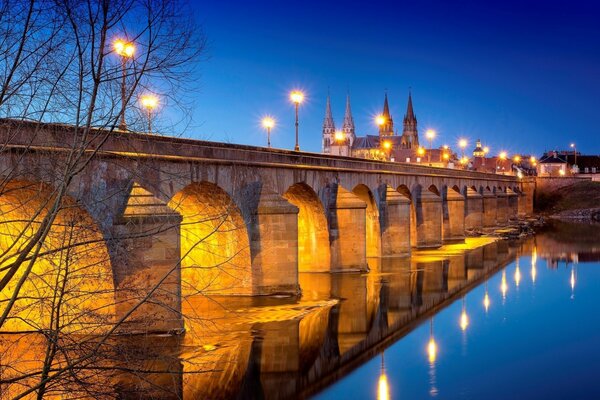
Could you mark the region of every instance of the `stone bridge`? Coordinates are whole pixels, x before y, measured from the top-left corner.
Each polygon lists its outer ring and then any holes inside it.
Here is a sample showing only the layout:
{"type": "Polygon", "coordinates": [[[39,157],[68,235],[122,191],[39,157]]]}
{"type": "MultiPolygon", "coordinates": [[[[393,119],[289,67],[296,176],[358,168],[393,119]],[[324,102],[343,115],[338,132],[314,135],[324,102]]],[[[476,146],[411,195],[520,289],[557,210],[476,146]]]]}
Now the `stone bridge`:
{"type": "MultiPolygon", "coordinates": [[[[177,330],[183,328],[182,298],[196,293],[215,295],[253,295],[298,294],[300,290],[298,272],[346,272],[367,270],[367,258],[410,255],[411,248],[435,248],[447,243],[464,241],[465,230],[499,226],[532,213],[535,181],[507,176],[400,163],[395,163],[133,133],[98,131],[88,137],[82,157],[89,159],[68,186],[68,195],[90,224],[102,235],[114,281],[117,317],[127,311],[133,297],[158,285],[162,289],[151,295],[160,299],[161,306],[146,305],[138,310],[146,322],[146,330],[161,331],[177,330]]],[[[73,153],[70,149],[81,140],[83,134],[68,125],[0,122],[0,138],[4,146],[0,158],[0,166],[11,182],[42,183],[38,196],[50,196],[61,179],[60,172],[73,153]]]]}

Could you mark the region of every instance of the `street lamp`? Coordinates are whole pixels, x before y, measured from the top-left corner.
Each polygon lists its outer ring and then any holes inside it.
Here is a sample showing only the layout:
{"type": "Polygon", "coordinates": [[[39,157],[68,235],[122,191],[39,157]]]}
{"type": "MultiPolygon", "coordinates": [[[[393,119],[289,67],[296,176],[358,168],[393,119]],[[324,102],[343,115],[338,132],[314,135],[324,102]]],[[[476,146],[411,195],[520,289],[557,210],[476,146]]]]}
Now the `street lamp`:
{"type": "Polygon", "coordinates": [[[375,119],[376,124],[381,128],[386,122],[386,118],[382,115],[377,115],[375,119]]]}
{"type": "Polygon", "coordinates": [[[417,153],[419,157],[421,157],[425,155],[425,149],[422,147],[420,147],[417,149],[417,153]]]}
{"type": "Polygon", "coordinates": [[[485,167],[485,162],[487,154],[490,152],[490,148],[487,146],[486,145],[483,149],[484,156],[483,157],[482,162],[482,166],[485,167]]]}
{"type": "Polygon", "coordinates": [[[300,91],[299,90],[295,90],[290,93],[290,100],[294,103],[295,107],[295,137],[296,141],[294,151],[299,151],[300,150],[299,146],[298,135],[298,128],[299,124],[298,119],[298,113],[299,105],[303,102],[304,98],[304,94],[300,91]]]}
{"type": "Polygon", "coordinates": [[[577,163],[577,157],[576,144],[571,142],[570,147],[573,148],[574,154],[574,164],[576,167],[577,163]]]}
{"type": "Polygon", "coordinates": [[[127,59],[132,58],[135,52],[135,47],[133,43],[129,42],[119,39],[118,39],[113,43],[113,48],[116,54],[118,54],[121,58],[122,79],[121,82],[121,120],[119,125],[119,129],[123,130],[127,129],[125,114],[126,104],[126,65],[127,59]]]}
{"type": "Polygon", "coordinates": [[[459,142],[459,147],[461,148],[462,152],[461,156],[464,157],[464,152],[467,145],[468,144],[466,139],[460,139],[459,142]]]}
{"type": "Polygon", "coordinates": [[[341,131],[336,131],[334,135],[334,139],[337,143],[338,145],[338,155],[341,155],[341,148],[342,142],[346,141],[345,140],[345,136],[343,132],[341,131]]]}
{"type": "Polygon", "coordinates": [[[271,148],[270,136],[271,130],[275,125],[275,121],[271,116],[267,116],[262,119],[262,126],[266,129],[267,133],[268,144],[268,148],[271,148]]]}
{"type": "Polygon", "coordinates": [[[508,156],[506,151],[501,151],[497,159],[496,160],[496,170],[498,170],[498,160],[506,161],[504,160],[506,160],[508,156]]]}
{"type": "Polygon", "coordinates": [[[429,147],[428,162],[431,162],[432,142],[436,135],[436,134],[435,130],[431,129],[428,129],[426,132],[426,137],[429,143],[429,147]]]}
{"type": "Polygon", "coordinates": [[[152,127],[151,123],[152,119],[152,113],[154,109],[158,106],[158,98],[155,96],[151,94],[147,94],[142,96],[140,101],[142,106],[146,109],[147,113],[148,125],[148,133],[152,133],[152,127]]]}

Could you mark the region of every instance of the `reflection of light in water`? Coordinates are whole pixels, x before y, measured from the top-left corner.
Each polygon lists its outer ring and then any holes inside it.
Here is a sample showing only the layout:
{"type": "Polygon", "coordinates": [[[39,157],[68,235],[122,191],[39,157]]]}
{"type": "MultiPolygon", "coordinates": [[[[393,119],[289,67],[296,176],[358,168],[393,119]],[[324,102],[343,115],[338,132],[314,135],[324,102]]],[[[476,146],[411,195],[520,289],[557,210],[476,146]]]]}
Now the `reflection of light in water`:
{"type": "Polygon", "coordinates": [[[378,382],[377,399],[380,400],[390,400],[390,395],[389,386],[386,374],[385,375],[384,356],[382,352],[381,359],[381,369],[379,378],[378,382]]]}
{"type": "Polygon", "coordinates": [[[488,291],[486,291],[483,302],[486,313],[488,310],[490,305],[490,301],[489,296],[487,292],[488,291]]]}
{"type": "Polygon", "coordinates": [[[434,338],[433,331],[433,318],[431,318],[430,323],[430,337],[427,348],[428,355],[429,361],[430,364],[434,364],[436,360],[437,354],[437,345],[434,338]]]}
{"type": "Polygon", "coordinates": [[[575,298],[574,297],[574,290],[576,282],[575,269],[574,265],[571,269],[570,280],[570,284],[572,292],[571,295],[571,299],[575,298]]]}
{"type": "Polygon", "coordinates": [[[466,311],[465,297],[463,297],[462,308],[462,310],[460,318],[460,326],[462,331],[464,332],[468,326],[469,324],[469,319],[467,314],[466,311]]]}
{"type": "Polygon", "coordinates": [[[437,345],[433,337],[430,337],[427,348],[429,361],[432,364],[434,364],[436,360],[437,354],[437,345]]]}
{"type": "Polygon", "coordinates": [[[536,264],[537,262],[537,250],[535,246],[533,248],[531,262],[531,278],[533,283],[535,283],[536,278],[537,274],[536,264]]]}
{"type": "Polygon", "coordinates": [[[506,279],[506,272],[505,268],[502,272],[501,284],[500,288],[502,293],[503,301],[506,297],[506,295],[508,288],[508,287],[506,279]]]}
{"type": "Polygon", "coordinates": [[[433,330],[433,318],[431,318],[430,323],[430,337],[427,348],[429,363],[429,377],[430,389],[429,394],[433,397],[437,396],[438,390],[436,384],[436,376],[435,363],[437,356],[438,347],[434,339],[433,330]]]}
{"type": "Polygon", "coordinates": [[[519,266],[519,258],[517,258],[516,261],[516,266],[514,276],[514,277],[515,282],[517,289],[519,285],[521,280],[521,274],[519,266]]]}

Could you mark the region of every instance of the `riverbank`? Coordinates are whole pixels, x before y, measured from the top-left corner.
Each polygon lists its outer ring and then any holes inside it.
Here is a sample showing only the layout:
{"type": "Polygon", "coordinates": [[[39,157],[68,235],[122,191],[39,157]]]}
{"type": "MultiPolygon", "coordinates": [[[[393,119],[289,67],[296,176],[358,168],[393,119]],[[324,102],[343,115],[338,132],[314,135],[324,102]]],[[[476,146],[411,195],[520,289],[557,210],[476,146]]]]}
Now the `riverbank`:
{"type": "Polygon", "coordinates": [[[565,186],[552,189],[539,190],[536,195],[535,204],[536,212],[545,217],[555,219],[577,222],[600,222],[600,182],[586,181],[581,181],[565,186]]]}

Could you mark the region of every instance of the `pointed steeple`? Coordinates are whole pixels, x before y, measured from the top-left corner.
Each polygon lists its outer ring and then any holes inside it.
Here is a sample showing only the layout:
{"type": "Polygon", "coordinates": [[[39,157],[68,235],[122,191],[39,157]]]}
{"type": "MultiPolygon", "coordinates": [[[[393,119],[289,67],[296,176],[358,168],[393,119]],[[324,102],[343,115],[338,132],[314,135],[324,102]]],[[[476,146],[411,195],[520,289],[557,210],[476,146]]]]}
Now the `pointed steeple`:
{"type": "Polygon", "coordinates": [[[411,90],[409,90],[408,103],[407,107],[407,111],[404,117],[403,124],[403,130],[401,142],[401,147],[406,149],[419,148],[419,141],[417,125],[417,120],[413,110],[412,97],[411,90]]]}
{"type": "Polygon", "coordinates": [[[349,93],[347,96],[345,113],[343,125],[343,131],[346,133],[350,133],[354,134],[354,128],[355,130],[354,123],[351,108],[350,102],[350,98],[349,93]]]}
{"type": "Polygon", "coordinates": [[[407,111],[405,116],[404,119],[405,122],[410,121],[415,121],[416,123],[416,117],[413,110],[412,97],[410,89],[409,91],[409,95],[408,100],[407,111]]]}
{"type": "Polygon", "coordinates": [[[328,131],[334,132],[335,130],[335,124],[332,115],[329,95],[327,96],[326,109],[325,116],[323,126],[323,132],[328,131]]]}
{"type": "Polygon", "coordinates": [[[379,126],[379,136],[393,136],[394,134],[393,119],[390,113],[388,102],[387,91],[386,91],[385,95],[382,115],[385,122],[379,126]]]}
{"type": "Polygon", "coordinates": [[[386,91],[385,95],[382,115],[388,119],[390,118],[390,114],[388,102],[387,92],[386,91]]]}

